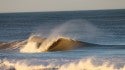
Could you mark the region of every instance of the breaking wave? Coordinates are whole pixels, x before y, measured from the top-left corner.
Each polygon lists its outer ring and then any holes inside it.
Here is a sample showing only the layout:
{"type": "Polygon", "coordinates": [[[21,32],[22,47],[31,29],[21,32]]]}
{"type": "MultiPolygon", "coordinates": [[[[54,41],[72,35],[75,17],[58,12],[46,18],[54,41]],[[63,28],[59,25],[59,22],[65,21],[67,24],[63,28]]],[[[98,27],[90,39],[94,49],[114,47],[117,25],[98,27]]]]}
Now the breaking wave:
{"type": "Polygon", "coordinates": [[[41,52],[56,51],[64,51],[72,49],[78,47],[78,45],[83,44],[79,41],[76,41],[72,39],[65,37],[57,36],[59,37],[50,38],[46,39],[48,38],[44,38],[37,36],[33,36],[35,35],[31,36],[30,36],[28,40],[22,41],[18,41],[6,43],[1,43],[0,45],[0,49],[10,50],[8,49],[13,50],[18,50],[23,53],[36,53],[41,52]]]}
{"type": "Polygon", "coordinates": [[[42,64],[38,65],[36,65],[30,64],[25,61],[16,61],[18,62],[14,61],[16,62],[12,61],[6,60],[1,61],[0,68],[0,70],[2,69],[3,70],[125,70],[125,66],[122,66],[118,67],[113,64],[112,64],[109,62],[103,62],[99,64],[94,63],[94,60],[90,58],[86,59],[82,59],[78,61],[74,61],[67,63],[61,64],[57,64],[51,63],[53,64],[50,63],[47,65],[42,64]]]}
{"type": "Polygon", "coordinates": [[[28,40],[27,44],[19,51],[22,52],[40,52],[55,51],[62,51],[69,50],[73,48],[74,48],[74,46],[78,45],[78,42],[74,40],[64,37],[49,38],[48,39],[37,37],[39,36],[31,36],[28,40]]]}

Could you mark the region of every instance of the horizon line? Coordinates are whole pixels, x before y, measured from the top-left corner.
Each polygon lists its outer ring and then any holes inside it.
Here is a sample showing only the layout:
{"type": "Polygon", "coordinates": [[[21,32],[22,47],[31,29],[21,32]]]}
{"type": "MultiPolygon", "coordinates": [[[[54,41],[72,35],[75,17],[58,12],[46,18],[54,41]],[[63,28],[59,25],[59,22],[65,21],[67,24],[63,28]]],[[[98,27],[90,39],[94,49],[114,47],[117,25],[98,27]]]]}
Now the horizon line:
{"type": "Polygon", "coordinates": [[[46,13],[59,12],[71,12],[75,11],[73,12],[77,11],[75,12],[80,11],[98,11],[111,10],[125,10],[125,9],[121,8],[122,9],[95,9],[83,10],[61,10],[49,11],[23,11],[11,12],[0,12],[0,14],[8,14],[21,13],[46,13]]]}

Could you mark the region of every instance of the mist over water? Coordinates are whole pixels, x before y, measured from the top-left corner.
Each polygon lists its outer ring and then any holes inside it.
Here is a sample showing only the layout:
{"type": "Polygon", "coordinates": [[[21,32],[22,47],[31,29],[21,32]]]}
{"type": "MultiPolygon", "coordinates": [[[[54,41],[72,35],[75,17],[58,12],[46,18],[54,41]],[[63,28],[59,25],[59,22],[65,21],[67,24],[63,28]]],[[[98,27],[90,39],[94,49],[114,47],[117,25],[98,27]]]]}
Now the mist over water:
{"type": "Polygon", "coordinates": [[[37,30],[32,33],[35,35],[37,35],[43,37],[50,37],[55,36],[55,37],[59,36],[63,36],[68,37],[73,39],[82,41],[91,42],[95,39],[97,38],[95,37],[102,36],[103,36],[104,33],[94,25],[90,22],[86,21],[88,20],[78,19],[73,19],[75,20],[70,20],[63,23],[59,23],[58,25],[53,25],[55,26],[50,25],[53,27],[49,28],[48,23],[47,25],[38,27],[38,29],[35,29],[37,30]],[[44,32],[45,31],[47,32],[44,32]]]}

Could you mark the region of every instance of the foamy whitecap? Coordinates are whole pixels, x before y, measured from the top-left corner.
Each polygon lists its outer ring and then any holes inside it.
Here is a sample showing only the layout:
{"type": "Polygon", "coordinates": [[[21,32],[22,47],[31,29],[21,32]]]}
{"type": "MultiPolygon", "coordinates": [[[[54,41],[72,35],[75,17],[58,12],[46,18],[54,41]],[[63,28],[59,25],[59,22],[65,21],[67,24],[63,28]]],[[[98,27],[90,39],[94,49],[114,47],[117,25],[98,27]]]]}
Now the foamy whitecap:
{"type": "Polygon", "coordinates": [[[49,63],[48,65],[42,65],[44,64],[37,65],[29,64],[25,62],[21,61],[13,62],[7,60],[3,61],[0,65],[0,70],[125,70],[125,65],[122,67],[115,67],[114,64],[111,64],[107,62],[103,62],[102,64],[98,65],[97,65],[92,62],[93,60],[90,58],[85,60],[81,59],[81,60],[68,63],[65,63],[61,65],[60,64],[56,64],[52,63],[54,64],[49,63]]]}

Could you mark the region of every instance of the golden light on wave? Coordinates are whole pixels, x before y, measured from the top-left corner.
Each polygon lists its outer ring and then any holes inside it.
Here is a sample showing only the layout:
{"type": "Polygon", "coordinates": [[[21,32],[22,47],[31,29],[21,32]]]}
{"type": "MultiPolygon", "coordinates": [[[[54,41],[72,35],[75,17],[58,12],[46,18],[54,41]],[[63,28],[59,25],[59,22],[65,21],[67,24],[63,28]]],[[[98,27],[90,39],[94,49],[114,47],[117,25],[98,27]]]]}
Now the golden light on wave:
{"type": "Polygon", "coordinates": [[[20,49],[20,52],[25,53],[36,53],[40,52],[55,51],[63,51],[71,49],[78,44],[77,43],[76,41],[69,38],[60,36],[54,37],[44,38],[37,36],[30,36],[28,40],[26,45],[24,45],[24,47],[20,49]]]}

